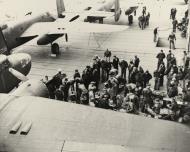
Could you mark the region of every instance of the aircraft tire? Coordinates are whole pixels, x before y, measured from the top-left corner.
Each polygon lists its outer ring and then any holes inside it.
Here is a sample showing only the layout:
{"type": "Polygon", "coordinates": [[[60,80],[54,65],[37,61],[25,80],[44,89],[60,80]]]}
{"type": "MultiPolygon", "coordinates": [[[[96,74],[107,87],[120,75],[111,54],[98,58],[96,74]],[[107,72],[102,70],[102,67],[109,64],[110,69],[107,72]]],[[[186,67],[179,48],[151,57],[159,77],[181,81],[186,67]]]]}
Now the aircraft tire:
{"type": "Polygon", "coordinates": [[[53,43],[51,47],[51,51],[53,55],[54,54],[58,55],[60,53],[59,49],[59,45],[57,43],[53,43]]]}

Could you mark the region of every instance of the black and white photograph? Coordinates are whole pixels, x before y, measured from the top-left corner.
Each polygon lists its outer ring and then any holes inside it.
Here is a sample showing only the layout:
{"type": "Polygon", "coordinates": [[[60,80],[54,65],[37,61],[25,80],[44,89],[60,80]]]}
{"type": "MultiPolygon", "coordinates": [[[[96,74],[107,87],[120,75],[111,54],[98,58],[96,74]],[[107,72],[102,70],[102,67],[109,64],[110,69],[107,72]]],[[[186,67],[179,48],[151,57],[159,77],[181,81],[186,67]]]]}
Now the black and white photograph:
{"type": "Polygon", "coordinates": [[[0,0],[0,122],[0,152],[190,152],[190,28],[189,24],[190,12],[190,0],[0,0]]]}

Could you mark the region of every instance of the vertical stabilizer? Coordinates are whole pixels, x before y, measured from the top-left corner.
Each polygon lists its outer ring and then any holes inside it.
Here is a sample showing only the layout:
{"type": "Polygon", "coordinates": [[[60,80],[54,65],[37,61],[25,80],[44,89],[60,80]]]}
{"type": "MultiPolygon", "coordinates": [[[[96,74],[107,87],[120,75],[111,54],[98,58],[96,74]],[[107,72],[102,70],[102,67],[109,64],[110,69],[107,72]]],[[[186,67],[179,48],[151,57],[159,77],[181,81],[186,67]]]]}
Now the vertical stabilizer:
{"type": "Polygon", "coordinates": [[[62,14],[65,10],[65,8],[63,0],[56,0],[57,12],[58,18],[63,18],[63,15],[62,14]]]}
{"type": "Polygon", "coordinates": [[[2,30],[1,26],[0,28],[0,54],[4,54],[8,55],[9,54],[8,49],[8,47],[4,36],[2,30]]]}
{"type": "Polygon", "coordinates": [[[115,21],[118,21],[120,17],[121,13],[120,4],[119,0],[115,0],[115,21]]]}

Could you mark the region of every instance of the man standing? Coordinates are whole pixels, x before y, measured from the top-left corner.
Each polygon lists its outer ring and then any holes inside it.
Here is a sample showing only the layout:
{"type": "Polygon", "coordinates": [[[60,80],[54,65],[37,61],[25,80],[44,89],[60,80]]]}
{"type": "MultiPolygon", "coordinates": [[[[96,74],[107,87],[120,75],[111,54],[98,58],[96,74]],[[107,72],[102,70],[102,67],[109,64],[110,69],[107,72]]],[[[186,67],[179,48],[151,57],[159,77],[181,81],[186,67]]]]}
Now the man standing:
{"type": "Polygon", "coordinates": [[[173,47],[173,49],[175,49],[175,45],[176,37],[173,31],[169,36],[168,38],[170,47],[171,50],[171,44],[173,47]]]}
{"type": "Polygon", "coordinates": [[[122,59],[119,64],[121,69],[121,77],[125,79],[126,79],[126,69],[128,68],[128,64],[127,61],[126,61],[122,59]]]}
{"type": "Polygon", "coordinates": [[[114,55],[113,58],[113,63],[112,61],[113,68],[118,70],[119,58],[114,55]]]}
{"type": "Polygon", "coordinates": [[[152,79],[152,75],[149,73],[148,69],[143,75],[143,85],[144,89],[147,85],[148,83],[149,85],[149,81],[152,79]]]}
{"type": "Polygon", "coordinates": [[[164,62],[162,62],[159,67],[158,70],[160,81],[160,87],[163,87],[164,79],[165,70],[165,66],[164,62]]]}
{"type": "Polygon", "coordinates": [[[167,59],[167,69],[170,67],[172,56],[173,55],[171,51],[172,50],[169,50],[169,54],[168,52],[166,59],[167,59]]]}
{"type": "Polygon", "coordinates": [[[162,49],[157,55],[156,58],[158,58],[158,60],[157,69],[158,69],[160,65],[163,61],[165,57],[165,54],[162,49]]]}
{"type": "Polygon", "coordinates": [[[157,40],[158,32],[158,27],[156,27],[153,32],[154,36],[154,42],[158,41],[157,40]]]}
{"type": "Polygon", "coordinates": [[[138,68],[140,61],[140,60],[137,56],[136,54],[134,57],[134,66],[138,68]]]}
{"type": "Polygon", "coordinates": [[[112,54],[110,50],[109,52],[108,48],[104,53],[104,57],[107,59],[105,60],[110,62],[110,58],[112,54]]]}
{"type": "Polygon", "coordinates": [[[173,28],[173,32],[176,32],[177,24],[178,26],[178,22],[175,18],[172,22],[173,28]]]}

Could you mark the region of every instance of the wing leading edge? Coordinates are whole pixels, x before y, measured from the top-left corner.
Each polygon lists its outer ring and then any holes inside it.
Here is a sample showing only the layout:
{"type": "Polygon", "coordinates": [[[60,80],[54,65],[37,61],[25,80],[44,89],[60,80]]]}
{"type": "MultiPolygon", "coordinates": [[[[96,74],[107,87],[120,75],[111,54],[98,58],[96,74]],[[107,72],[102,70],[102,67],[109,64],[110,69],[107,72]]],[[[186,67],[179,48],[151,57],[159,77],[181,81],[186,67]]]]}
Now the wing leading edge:
{"type": "Polygon", "coordinates": [[[29,37],[33,36],[46,34],[50,35],[57,34],[62,34],[75,32],[86,33],[96,33],[119,32],[128,29],[128,26],[118,25],[99,24],[90,23],[82,22],[65,22],[58,20],[60,21],[48,23],[37,23],[30,27],[21,37],[29,37]]]}

